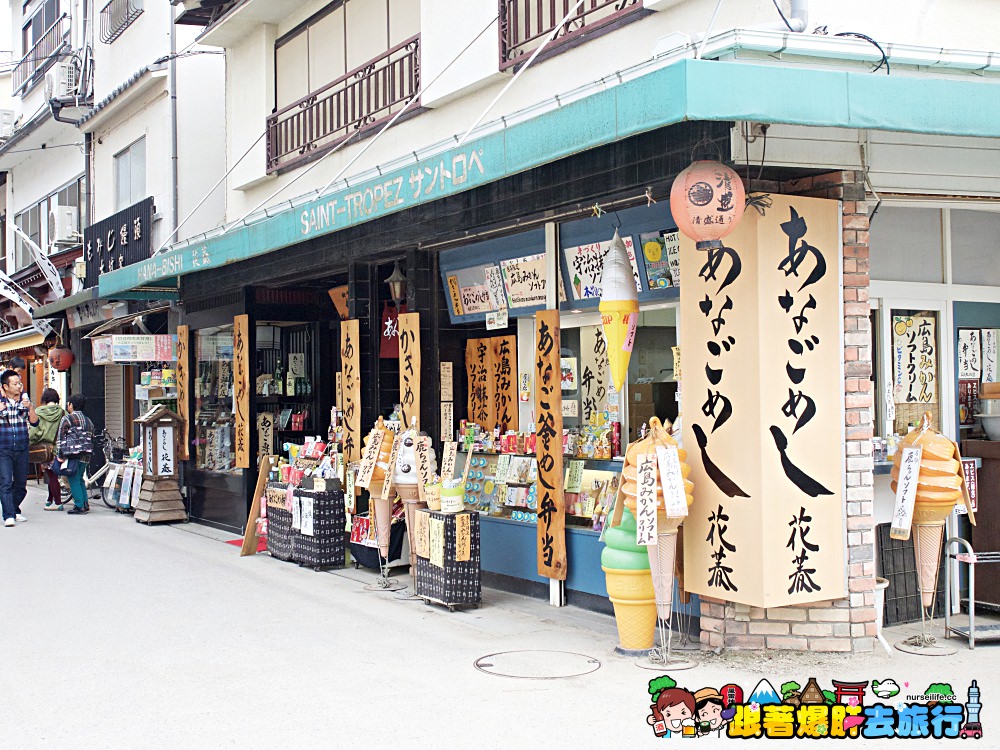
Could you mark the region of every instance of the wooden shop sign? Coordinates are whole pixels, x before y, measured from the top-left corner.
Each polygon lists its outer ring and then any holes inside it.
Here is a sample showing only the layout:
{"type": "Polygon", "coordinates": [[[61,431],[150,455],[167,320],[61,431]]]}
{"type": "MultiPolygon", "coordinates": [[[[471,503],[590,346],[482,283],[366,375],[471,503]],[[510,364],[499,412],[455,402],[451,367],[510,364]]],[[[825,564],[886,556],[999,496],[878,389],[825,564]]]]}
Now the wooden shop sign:
{"type": "Polygon", "coordinates": [[[234,370],[234,386],[235,430],[234,437],[235,443],[236,467],[247,468],[251,467],[250,402],[250,370],[249,315],[239,315],[234,318],[233,350],[234,370]]]}
{"type": "Polygon", "coordinates": [[[563,463],[560,350],[561,344],[559,310],[547,310],[536,312],[535,369],[536,454],[538,466],[537,564],[539,576],[565,581],[567,574],[567,565],[565,535],[565,509],[562,490],[564,478],[563,463]]]}
{"type": "Polygon", "coordinates": [[[359,346],[360,339],[359,320],[349,320],[341,322],[341,378],[342,386],[341,401],[344,419],[344,427],[343,450],[348,463],[358,461],[361,453],[360,446],[361,395],[360,393],[359,346]]]}
{"type": "Polygon", "coordinates": [[[190,376],[189,361],[189,326],[180,324],[177,328],[177,362],[176,367],[177,397],[178,412],[184,423],[180,426],[181,436],[179,456],[179,460],[189,460],[189,438],[188,427],[190,414],[189,409],[190,376]]]}
{"type": "Polygon", "coordinates": [[[416,418],[419,430],[420,408],[420,368],[421,364],[419,314],[415,312],[398,315],[399,344],[400,396],[404,429],[410,428],[412,419],[416,418]]]}

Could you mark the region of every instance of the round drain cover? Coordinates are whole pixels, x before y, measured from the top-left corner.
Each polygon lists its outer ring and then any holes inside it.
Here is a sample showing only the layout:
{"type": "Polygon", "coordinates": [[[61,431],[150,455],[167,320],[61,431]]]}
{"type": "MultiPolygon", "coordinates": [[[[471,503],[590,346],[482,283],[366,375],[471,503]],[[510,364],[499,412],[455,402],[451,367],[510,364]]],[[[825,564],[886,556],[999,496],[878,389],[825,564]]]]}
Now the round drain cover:
{"type": "Polygon", "coordinates": [[[477,670],[496,676],[525,679],[558,679],[585,675],[595,671],[601,667],[601,661],[586,655],[571,652],[540,650],[525,650],[495,653],[481,657],[474,664],[477,670]]]}

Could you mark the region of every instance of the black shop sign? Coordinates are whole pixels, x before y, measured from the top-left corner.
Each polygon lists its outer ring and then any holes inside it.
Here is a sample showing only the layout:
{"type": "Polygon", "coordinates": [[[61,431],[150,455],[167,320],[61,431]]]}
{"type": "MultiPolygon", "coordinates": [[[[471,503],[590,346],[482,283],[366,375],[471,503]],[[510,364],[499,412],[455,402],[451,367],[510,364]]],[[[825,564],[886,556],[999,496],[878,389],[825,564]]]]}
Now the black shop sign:
{"type": "Polygon", "coordinates": [[[97,286],[100,275],[148,259],[152,250],[152,223],[155,210],[152,196],[147,198],[84,229],[83,251],[86,262],[86,288],[97,286]]]}

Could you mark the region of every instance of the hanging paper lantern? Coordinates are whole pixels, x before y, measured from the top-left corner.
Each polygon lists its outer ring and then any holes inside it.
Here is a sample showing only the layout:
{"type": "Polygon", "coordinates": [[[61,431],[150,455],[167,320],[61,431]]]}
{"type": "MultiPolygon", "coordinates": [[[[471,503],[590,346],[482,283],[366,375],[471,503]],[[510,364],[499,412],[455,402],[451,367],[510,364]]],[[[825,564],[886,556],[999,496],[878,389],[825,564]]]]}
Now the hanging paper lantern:
{"type": "Polygon", "coordinates": [[[49,350],[48,359],[50,366],[57,371],[65,371],[69,370],[75,358],[70,349],[66,347],[59,346],[49,350]]]}
{"type": "Polygon", "coordinates": [[[742,218],[745,206],[745,191],[741,180],[734,170],[716,161],[701,160],[693,163],[679,174],[672,185],[670,199],[671,213],[680,231],[698,243],[716,243],[732,231],[742,218]]]}
{"type": "Polygon", "coordinates": [[[635,282],[627,250],[616,229],[608,252],[604,259],[601,284],[602,290],[599,306],[605,338],[612,379],[616,390],[620,392],[623,388],[634,343],[639,307],[635,282]]]}

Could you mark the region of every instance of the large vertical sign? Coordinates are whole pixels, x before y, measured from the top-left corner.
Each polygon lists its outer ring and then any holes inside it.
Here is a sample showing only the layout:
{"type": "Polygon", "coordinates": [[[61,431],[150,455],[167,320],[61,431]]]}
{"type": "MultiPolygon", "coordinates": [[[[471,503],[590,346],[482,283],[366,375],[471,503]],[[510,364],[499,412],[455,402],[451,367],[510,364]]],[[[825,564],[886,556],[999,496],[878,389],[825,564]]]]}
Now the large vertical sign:
{"type": "Polygon", "coordinates": [[[537,563],[538,575],[552,579],[565,580],[567,575],[565,531],[565,508],[563,498],[563,462],[560,348],[561,344],[559,310],[547,310],[536,313],[535,368],[536,455],[538,466],[537,563]]]}
{"type": "Polygon", "coordinates": [[[685,587],[688,591],[754,606],[775,607],[844,597],[843,399],[840,206],[836,201],[773,195],[773,205],[762,214],[749,210],[738,228],[718,246],[699,250],[689,238],[682,239],[681,337],[685,346],[685,379],[683,391],[684,439],[695,487],[694,504],[685,523],[685,587]]]}
{"type": "Polygon", "coordinates": [[[411,425],[412,418],[416,418],[419,426],[420,414],[420,369],[421,363],[419,317],[419,312],[400,314],[398,318],[398,339],[400,378],[400,396],[403,420],[406,429],[411,425]]]}
{"type": "Polygon", "coordinates": [[[188,448],[188,429],[190,409],[189,398],[189,326],[180,324],[177,328],[177,363],[176,368],[178,413],[182,420],[179,460],[185,460],[189,459],[188,448]]]}
{"type": "Polygon", "coordinates": [[[466,365],[468,381],[468,410],[469,420],[478,424],[487,430],[492,430],[497,421],[493,346],[491,339],[470,339],[466,346],[466,365]]]}
{"type": "Polygon", "coordinates": [[[237,315],[234,320],[233,347],[234,376],[233,391],[233,400],[235,412],[235,442],[236,466],[240,468],[249,468],[251,464],[250,448],[251,444],[250,401],[250,388],[251,372],[249,334],[249,315],[237,315]]]}
{"type": "Polygon", "coordinates": [[[491,339],[493,354],[493,369],[495,390],[496,422],[500,427],[502,432],[517,428],[516,373],[516,363],[517,349],[515,336],[504,336],[491,339]]]}
{"type": "Polygon", "coordinates": [[[358,461],[361,457],[360,444],[360,432],[361,406],[359,362],[360,357],[358,348],[360,338],[359,323],[356,319],[341,322],[341,347],[342,403],[344,418],[344,437],[343,450],[348,462],[358,461]]]}

